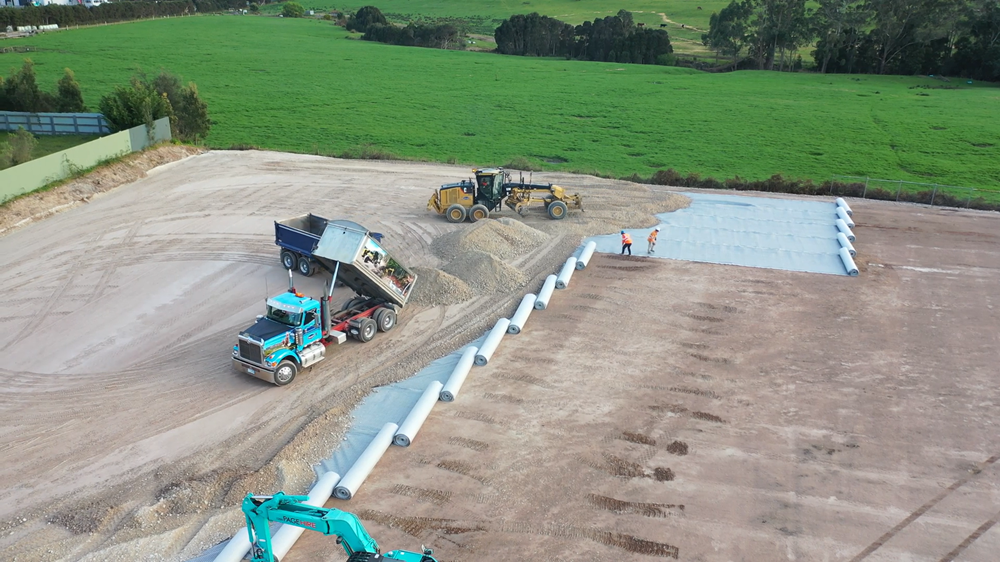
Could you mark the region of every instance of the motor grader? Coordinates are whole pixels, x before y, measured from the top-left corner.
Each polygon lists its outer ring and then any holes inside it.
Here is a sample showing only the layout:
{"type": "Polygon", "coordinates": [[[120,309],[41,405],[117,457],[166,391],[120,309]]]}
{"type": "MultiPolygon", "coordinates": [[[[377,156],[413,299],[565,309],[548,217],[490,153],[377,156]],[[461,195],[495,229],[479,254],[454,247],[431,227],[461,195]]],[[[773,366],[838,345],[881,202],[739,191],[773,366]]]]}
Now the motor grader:
{"type": "Polygon", "coordinates": [[[523,217],[532,203],[542,203],[550,219],[559,220],[565,218],[569,208],[583,210],[582,197],[578,194],[569,195],[563,187],[551,184],[536,184],[525,182],[522,174],[518,182],[510,182],[510,174],[501,168],[488,169],[473,169],[475,180],[470,179],[443,185],[434,192],[428,203],[428,209],[444,215],[449,222],[460,223],[467,219],[473,222],[489,218],[491,212],[498,212],[504,204],[523,217]]]}

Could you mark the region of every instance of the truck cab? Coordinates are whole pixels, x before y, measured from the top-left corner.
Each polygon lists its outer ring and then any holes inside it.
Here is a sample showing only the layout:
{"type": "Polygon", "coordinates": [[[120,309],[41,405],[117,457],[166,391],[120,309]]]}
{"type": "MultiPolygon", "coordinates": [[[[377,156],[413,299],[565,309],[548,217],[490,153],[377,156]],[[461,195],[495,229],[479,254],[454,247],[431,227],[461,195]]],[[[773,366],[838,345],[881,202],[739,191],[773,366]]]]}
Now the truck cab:
{"type": "Polygon", "coordinates": [[[233,364],[239,370],[279,385],[289,384],[299,369],[307,367],[323,359],[325,355],[325,347],[322,342],[323,336],[320,302],[297,293],[289,292],[268,299],[266,303],[266,314],[258,317],[255,323],[238,334],[238,341],[233,350],[233,364]]]}

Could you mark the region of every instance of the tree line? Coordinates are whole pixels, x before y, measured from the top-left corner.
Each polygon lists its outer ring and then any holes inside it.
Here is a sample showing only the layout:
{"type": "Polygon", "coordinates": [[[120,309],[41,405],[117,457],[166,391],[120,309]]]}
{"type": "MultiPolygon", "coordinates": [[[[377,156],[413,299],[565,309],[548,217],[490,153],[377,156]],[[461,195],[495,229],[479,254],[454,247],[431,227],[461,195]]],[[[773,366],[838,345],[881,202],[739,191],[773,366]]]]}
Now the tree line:
{"type": "Polygon", "coordinates": [[[753,68],[765,70],[786,70],[794,67],[793,54],[800,49],[815,44],[813,55],[819,72],[887,74],[946,74],[991,81],[1000,80],[1000,0],[816,0],[816,7],[807,9],[805,0],[733,0],[727,7],[711,15],[709,31],[702,36],[703,43],[721,55],[733,58],[733,68],[753,68]]]}
{"type": "Polygon", "coordinates": [[[648,29],[635,24],[631,13],[622,9],[616,15],[585,22],[576,26],[536,13],[525,15],[515,15],[501,23],[494,33],[498,53],[525,56],[560,56],[568,59],[643,64],[669,64],[673,59],[669,56],[673,51],[667,32],[660,29],[648,29]]]}
{"type": "MultiPolygon", "coordinates": [[[[143,124],[151,126],[155,120],[169,116],[173,136],[180,140],[194,142],[206,138],[212,124],[208,114],[207,104],[201,100],[194,82],[184,85],[179,77],[164,70],[152,79],[140,71],[134,75],[127,86],[119,86],[99,100],[99,109],[113,130],[119,131],[143,124]]],[[[55,93],[43,91],[37,83],[33,62],[27,58],[20,69],[12,72],[6,79],[0,75],[0,111],[73,113],[87,111],[79,85],[72,71],[67,68],[62,78],[57,82],[55,93]]]]}
{"type": "Polygon", "coordinates": [[[162,1],[126,0],[117,2],[105,3],[92,7],[80,5],[51,5],[0,8],[0,30],[7,27],[48,25],[57,24],[62,27],[110,22],[118,22],[157,17],[187,15],[197,13],[217,12],[232,9],[245,8],[247,4],[246,0],[166,0],[162,1]]]}
{"type": "Polygon", "coordinates": [[[449,23],[434,25],[410,23],[404,27],[397,26],[390,23],[378,8],[373,6],[364,6],[346,20],[345,27],[349,30],[363,33],[361,40],[372,41],[396,45],[424,47],[446,49],[463,49],[465,45],[462,31],[454,25],[449,23]]]}

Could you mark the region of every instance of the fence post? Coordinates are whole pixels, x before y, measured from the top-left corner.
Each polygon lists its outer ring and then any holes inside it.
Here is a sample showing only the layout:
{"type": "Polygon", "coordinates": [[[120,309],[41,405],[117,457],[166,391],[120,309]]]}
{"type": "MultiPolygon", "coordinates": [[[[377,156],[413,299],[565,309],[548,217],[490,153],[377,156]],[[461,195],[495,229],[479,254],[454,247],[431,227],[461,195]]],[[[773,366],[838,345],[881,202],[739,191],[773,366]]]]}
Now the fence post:
{"type": "Polygon", "coordinates": [[[866,176],[866,179],[863,192],[862,198],[865,200],[869,182],[869,177],[866,176]]]}
{"type": "Polygon", "coordinates": [[[898,202],[901,191],[902,184],[902,180],[899,180],[896,198],[897,203],[898,202]]]}
{"type": "Polygon", "coordinates": [[[934,190],[932,191],[932,195],[930,203],[930,206],[933,206],[936,195],[936,191],[938,190],[938,184],[934,184],[934,190]]]}

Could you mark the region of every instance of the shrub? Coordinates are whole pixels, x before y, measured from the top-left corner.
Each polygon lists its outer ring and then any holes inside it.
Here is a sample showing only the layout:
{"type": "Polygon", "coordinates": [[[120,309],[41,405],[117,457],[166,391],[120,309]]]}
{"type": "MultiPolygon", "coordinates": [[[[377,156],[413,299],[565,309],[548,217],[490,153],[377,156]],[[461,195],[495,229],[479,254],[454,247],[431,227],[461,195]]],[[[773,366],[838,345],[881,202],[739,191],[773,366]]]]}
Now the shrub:
{"type": "Polygon", "coordinates": [[[6,165],[18,165],[32,160],[32,152],[37,145],[37,141],[34,136],[23,128],[19,128],[8,142],[4,143],[7,147],[7,157],[0,157],[0,161],[7,160],[6,165]]]}
{"type": "Polygon", "coordinates": [[[388,25],[388,21],[377,7],[371,6],[364,6],[358,10],[355,14],[349,17],[345,26],[349,31],[366,32],[369,26],[377,24],[384,25],[388,25]]]}
{"type": "Polygon", "coordinates": [[[79,83],[76,80],[73,72],[66,67],[64,76],[57,82],[57,101],[58,111],[66,113],[81,112],[85,112],[87,109],[84,103],[79,83]]]}
{"type": "Polygon", "coordinates": [[[251,3],[248,8],[249,12],[252,13],[259,13],[259,5],[255,3],[251,3]]]}
{"type": "Polygon", "coordinates": [[[162,69],[160,73],[153,81],[152,86],[156,92],[166,96],[172,110],[171,124],[175,137],[185,142],[196,142],[205,138],[211,127],[211,121],[208,116],[207,104],[200,99],[196,86],[193,82],[184,87],[180,78],[162,69]]]}
{"type": "Polygon", "coordinates": [[[523,171],[541,171],[541,167],[534,164],[528,159],[524,157],[515,157],[502,166],[506,169],[511,169],[523,171]]]}
{"type": "Polygon", "coordinates": [[[129,86],[117,86],[112,93],[101,98],[99,107],[112,128],[117,131],[125,130],[143,124],[152,127],[154,120],[174,114],[166,95],[161,94],[147,81],[143,75],[139,74],[132,78],[129,86]]]}
{"type": "Polygon", "coordinates": [[[282,11],[282,16],[285,17],[296,18],[300,18],[304,16],[305,11],[302,5],[296,2],[288,2],[284,4],[282,11]]]}
{"type": "Polygon", "coordinates": [[[25,59],[22,68],[10,76],[3,84],[3,99],[4,105],[0,106],[0,110],[27,112],[35,113],[56,110],[56,99],[50,94],[40,91],[36,79],[33,62],[29,59],[25,59]]]}

